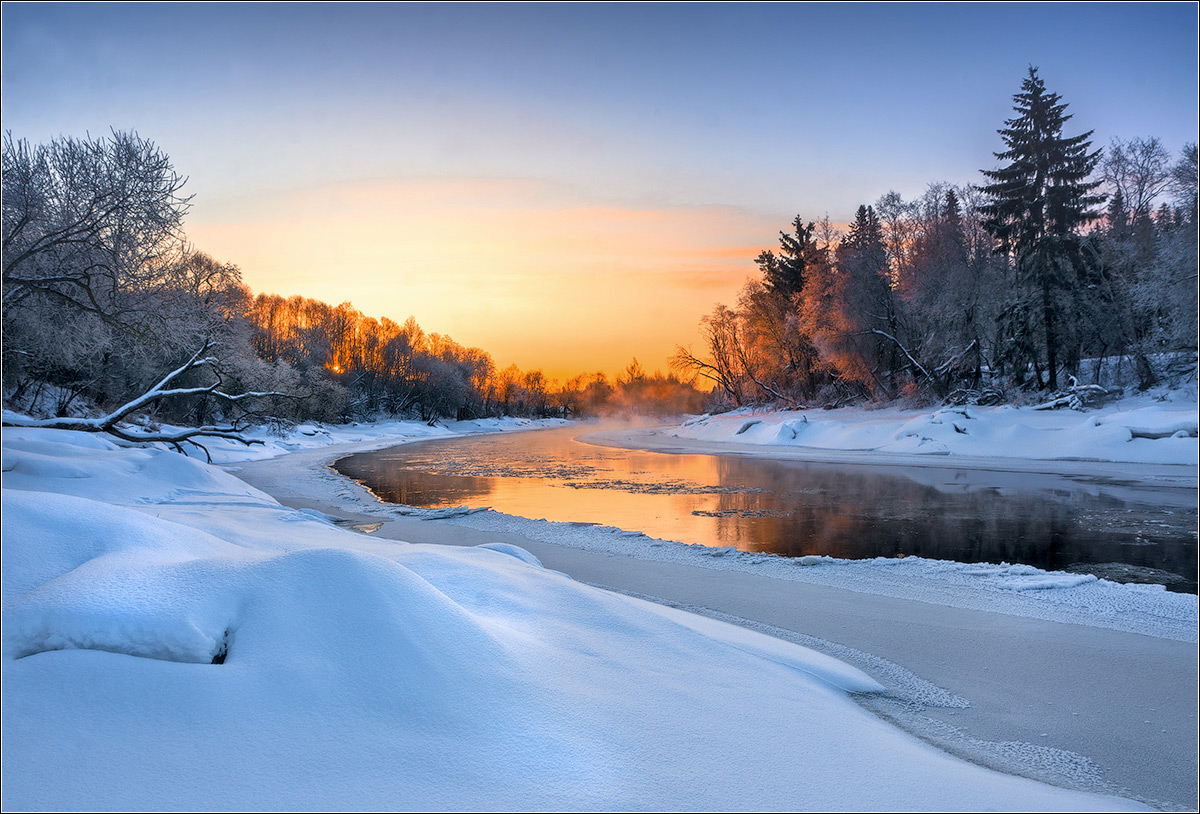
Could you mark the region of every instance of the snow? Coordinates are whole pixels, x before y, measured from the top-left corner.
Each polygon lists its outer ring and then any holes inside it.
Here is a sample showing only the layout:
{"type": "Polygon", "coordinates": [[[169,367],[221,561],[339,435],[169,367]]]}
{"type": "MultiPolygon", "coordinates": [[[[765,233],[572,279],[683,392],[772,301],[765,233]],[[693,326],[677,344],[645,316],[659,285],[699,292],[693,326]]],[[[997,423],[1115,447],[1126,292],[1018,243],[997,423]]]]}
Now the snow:
{"type": "Polygon", "coordinates": [[[883,454],[975,456],[1037,460],[1081,460],[1193,465],[1197,462],[1197,405],[1194,392],[1163,391],[1153,394],[1131,397],[1099,409],[1044,411],[1006,405],[994,407],[961,406],[914,410],[894,407],[762,412],[747,410],[697,418],[664,433],[671,438],[822,451],[866,451],[883,454]]]}
{"type": "MultiPolygon", "coordinates": [[[[485,433],[508,432],[567,425],[571,422],[560,419],[486,418],[466,421],[428,423],[414,420],[390,419],[371,422],[329,425],[318,422],[298,424],[284,432],[277,432],[264,425],[252,427],[240,434],[254,443],[248,446],[232,440],[220,438],[199,438],[215,464],[268,459],[298,451],[352,443],[385,446],[411,441],[485,433]]],[[[92,448],[110,448],[110,436],[76,433],[77,440],[64,442],[92,448]]],[[[16,424],[27,423],[31,419],[9,410],[3,410],[4,421],[16,424]]],[[[134,425],[122,428],[131,436],[147,431],[145,427],[134,425]]],[[[184,452],[191,457],[204,457],[204,451],[185,445],[184,452]]],[[[16,434],[27,427],[16,426],[5,430],[6,437],[16,434]]],[[[186,429],[162,424],[160,429],[167,432],[186,429]]],[[[167,448],[166,444],[158,444],[158,448],[167,448]]]]}
{"type": "Polygon", "coordinates": [[[517,534],[534,540],[612,554],[716,570],[750,573],[786,581],[842,588],[862,593],[911,599],[952,607],[1091,626],[1193,643],[1197,642],[1198,624],[1196,596],[1169,592],[1161,585],[1121,584],[1086,574],[1051,572],[1020,564],[970,564],[916,557],[850,560],[812,554],[795,558],[651,538],[643,534],[606,526],[588,526],[522,518],[490,510],[451,518],[454,524],[487,532],[517,534]]]}
{"type": "MultiPolygon", "coordinates": [[[[509,543],[456,547],[380,540],[343,529],[321,513],[287,508],[228,472],[164,449],[130,448],[94,435],[33,429],[4,430],[3,597],[3,788],[5,809],[644,809],[1142,810],[1131,801],[1059,788],[985,769],[946,754],[885,722],[855,701],[881,692],[876,680],[837,659],[760,633],[585,585],[541,566],[535,556],[509,543]],[[800,769],[764,765],[762,755],[797,755],[800,769]]],[[[498,426],[426,428],[399,425],[309,429],[249,450],[251,458],[342,442],[369,446],[440,433],[502,429],[498,426]]],[[[242,450],[214,445],[214,458],[232,462],[242,450]]]]}

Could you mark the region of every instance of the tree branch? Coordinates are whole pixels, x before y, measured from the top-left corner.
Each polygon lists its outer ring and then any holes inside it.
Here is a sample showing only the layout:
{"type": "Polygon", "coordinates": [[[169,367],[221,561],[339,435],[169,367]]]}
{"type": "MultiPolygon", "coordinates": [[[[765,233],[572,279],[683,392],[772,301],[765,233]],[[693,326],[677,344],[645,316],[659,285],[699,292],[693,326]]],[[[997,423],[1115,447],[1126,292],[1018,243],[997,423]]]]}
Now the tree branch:
{"type": "Polygon", "coordinates": [[[872,328],[868,331],[857,332],[863,334],[868,333],[885,337],[895,343],[913,365],[929,380],[933,378],[928,372],[909,352],[900,341],[890,334],[880,330],[872,328]]]}
{"type": "Polygon", "coordinates": [[[211,462],[208,450],[192,439],[199,437],[212,437],[234,440],[246,445],[261,444],[261,440],[247,439],[233,426],[206,426],[182,429],[176,432],[147,432],[131,431],[118,425],[126,416],[160,399],[192,395],[210,395],[235,403],[248,398],[277,397],[296,398],[289,394],[277,392],[251,392],[231,394],[218,390],[222,383],[218,373],[218,380],[211,385],[170,389],[169,384],[182,375],[197,368],[216,365],[218,359],[204,355],[218,344],[208,340],[185,364],[169,373],[150,389],[104,416],[96,418],[71,418],[33,419],[22,417],[5,418],[4,426],[47,428],[91,432],[103,432],[130,442],[165,442],[184,452],[180,444],[187,442],[202,449],[211,462]]]}

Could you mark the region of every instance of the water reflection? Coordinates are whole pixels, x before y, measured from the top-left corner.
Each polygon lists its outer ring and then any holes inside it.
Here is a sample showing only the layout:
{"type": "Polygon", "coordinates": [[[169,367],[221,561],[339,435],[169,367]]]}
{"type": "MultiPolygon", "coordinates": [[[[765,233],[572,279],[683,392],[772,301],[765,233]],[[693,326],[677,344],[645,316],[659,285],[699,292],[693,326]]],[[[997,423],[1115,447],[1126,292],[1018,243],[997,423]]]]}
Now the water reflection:
{"type": "Polygon", "coordinates": [[[655,537],[791,556],[819,554],[843,558],[911,555],[968,562],[1018,562],[1056,570],[1115,562],[1165,572],[1159,581],[1182,578],[1173,588],[1196,591],[1196,491],[1146,488],[1135,484],[1108,484],[1065,476],[916,467],[837,465],[763,459],[653,453],[593,446],[572,440],[581,431],[569,429],[431,442],[354,455],[337,462],[338,471],[367,485],[385,501],[418,507],[483,506],[525,517],[613,525],[655,537]]]}

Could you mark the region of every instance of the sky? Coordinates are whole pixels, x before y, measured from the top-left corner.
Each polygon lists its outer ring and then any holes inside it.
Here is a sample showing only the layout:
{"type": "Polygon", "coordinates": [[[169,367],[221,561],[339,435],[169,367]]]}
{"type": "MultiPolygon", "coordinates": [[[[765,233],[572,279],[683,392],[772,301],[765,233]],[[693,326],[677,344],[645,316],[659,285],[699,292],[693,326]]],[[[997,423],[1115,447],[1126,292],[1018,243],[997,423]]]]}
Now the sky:
{"type": "Polygon", "coordinates": [[[914,198],[931,182],[976,183],[1003,146],[998,136],[1030,64],[1069,107],[1068,136],[1094,129],[1093,143],[1155,135],[1174,153],[1197,138],[1197,5],[1193,3],[881,4],[216,4],[5,3],[2,10],[2,128],[31,142],[133,129],[168,153],[194,197],[185,228],[195,247],[239,268],[251,290],[351,303],[370,317],[416,318],[423,328],[490,351],[500,367],[539,368],[559,380],[584,371],[619,372],[635,355],[646,369],[664,368],[675,345],[698,345],[698,320],[719,302],[734,303],[761,250],[774,247],[794,216],[848,222],[857,207],[893,190],[914,198]]]}

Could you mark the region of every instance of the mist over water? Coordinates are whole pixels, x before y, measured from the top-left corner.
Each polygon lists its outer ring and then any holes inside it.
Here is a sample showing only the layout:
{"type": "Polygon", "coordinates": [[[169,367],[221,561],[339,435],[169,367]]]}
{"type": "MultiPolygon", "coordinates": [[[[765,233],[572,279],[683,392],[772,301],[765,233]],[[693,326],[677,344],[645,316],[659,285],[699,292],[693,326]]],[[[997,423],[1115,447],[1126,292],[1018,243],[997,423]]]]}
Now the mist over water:
{"type": "Polygon", "coordinates": [[[787,556],[822,555],[844,558],[915,556],[970,562],[1024,563],[1047,569],[1089,572],[1114,580],[1161,582],[1173,590],[1196,591],[1196,491],[1099,482],[1089,478],[934,467],[912,467],[810,463],[791,460],[659,453],[596,446],[573,439],[600,427],[555,430],[421,443],[348,456],[335,464],[339,472],[363,483],[384,501],[423,508],[464,505],[546,520],[611,525],[663,539],[787,556]]]}

